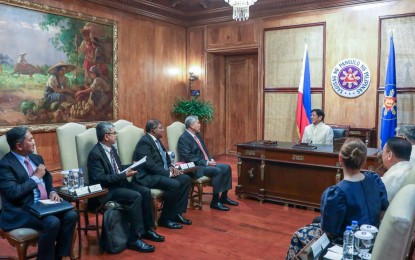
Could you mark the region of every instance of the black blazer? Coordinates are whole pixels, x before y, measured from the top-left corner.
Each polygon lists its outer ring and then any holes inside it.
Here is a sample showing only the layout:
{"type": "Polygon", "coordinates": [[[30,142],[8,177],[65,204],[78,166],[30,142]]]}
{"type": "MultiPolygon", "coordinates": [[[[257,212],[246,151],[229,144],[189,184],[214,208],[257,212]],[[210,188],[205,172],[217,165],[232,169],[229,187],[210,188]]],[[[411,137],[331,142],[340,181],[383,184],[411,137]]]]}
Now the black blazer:
{"type": "MultiPolygon", "coordinates": [[[[89,154],[87,162],[89,185],[100,184],[104,188],[108,188],[109,191],[106,197],[99,197],[100,201],[104,203],[109,200],[112,196],[111,190],[115,188],[125,188],[127,185],[127,178],[126,173],[118,174],[115,173],[105,151],[99,142],[92,149],[89,154]]],[[[116,150],[112,145],[111,149],[114,151],[114,155],[120,170],[121,171],[127,168],[130,165],[122,165],[116,150]]]]}
{"type": "MultiPolygon", "coordinates": [[[[199,178],[203,176],[203,171],[205,166],[207,166],[207,162],[202,151],[196,141],[190,133],[186,130],[180,137],[178,141],[178,151],[180,155],[181,160],[185,162],[194,162],[196,166],[199,166],[198,170],[195,177],[199,178]]],[[[209,160],[213,159],[209,154],[208,150],[200,134],[196,134],[203,148],[207,155],[209,160]]]]}
{"type": "MultiPolygon", "coordinates": [[[[0,161],[0,189],[2,204],[2,210],[0,216],[0,227],[6,231],[22,227],[24,227],[28,220],[31,214],[28,209],[28,206],[34,202],[34,196],[33,191],[37,186],[36,182],[29,177],[26,170],[16,157],[16,156],[9,151],[0,161]]],[[[42,178],[45,183],[45,187],[48,195],[53,191],[52,182],[52,176],[48,170],[42,178]]],[[[37,167],[40,164],[44,164],[43,158],[41,156],[34,154],[30,154],[29,157],[37,167]]]]}
{"type": "MultiPolygon", "coordinates": [[[[137,161],[141,159],[145,156],[147,156],[146,161],[142,168],[140,168],[139,174],[135,174],[134,178],[138,183],[144,186],[151,187],[160,181],[161,176],[169,177],[170,175],[169,170],[164,169],[164,165],[163,160],[160,154],[156,144],[152,137],[148,134],[145,134],[139,141],[136,146],[133,156],[133,161],[137,161]]],[[[171,161],[169,155],[166,153],[167,164],[169,168],[171,165],[171,161]]],[[[161,148],[166,152],[166,149],[160,141],[161,148]]]]}

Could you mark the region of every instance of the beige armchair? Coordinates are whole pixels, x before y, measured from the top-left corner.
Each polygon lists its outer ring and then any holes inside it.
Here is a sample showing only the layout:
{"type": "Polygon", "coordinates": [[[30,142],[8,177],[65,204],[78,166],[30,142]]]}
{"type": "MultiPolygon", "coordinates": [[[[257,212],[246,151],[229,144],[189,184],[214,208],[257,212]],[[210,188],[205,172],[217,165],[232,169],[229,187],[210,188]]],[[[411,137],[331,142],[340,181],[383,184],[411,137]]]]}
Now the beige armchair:
{"type": "Polygon", "coordinates": [[[60,159],[62,170],[67,170],[75,168],[79,168],[77,156],[77,153],[75,140],[75,136],[85,131],[86,130],[86,126],[80,124],[74,123],[69,123],[57,128],[56,133],[57,133],[60,159]]]}
{"type": "Polygon", "coordinates": [[[6,155],[10,150],[10,148],[7,142],[6,135],[2,135],[4,136],[0,136],[0,159],[6,155]]]}
{"type": "MultiPolygon", "coordinates": [[[[85,186],[89,185],[88,171],[87,162],[89,153],[96,144],[97,144],[98,140],[96,134],[96,128],[90,128],[76,135],[75,134],[76,151],[77,159],[79,168],[82,168],[84,173],[85,186]]],[[[95,230],[97,234],[99,240],[99,232],[98,217],[99,211],[97,210],[94,212],[95,216],[95,225],[89,225],[88,211],[88,207],[87,203],[83,203],[81,208],[80,213],[84,213],[83,214],[85,225],[83,229],[87,235],[88,230],[95,230]]]]}
{"type": "MultiPolygon", "coordinates": [[[[212,179],[206,176],[196,179],[192,180],[190,196],[190,204],[192,208],[195,208],[195,203],[200,211],[202,208],[202,202],[203,194],[212,194],[210,193],[204,193],[203,188],[207,186],[212,186],[212,179]],[[197,198],[197,201],[194,200],[197,198]]],[[[177,147],[179,138],[183,134],[186,129],[184,124],[176,121],[167,127],[167,134],[169,150],[175,152],[176,156],[176,161],[180,161],[180,155],[177,147]]]]}
{"type": "MultiPolygon", "coordinates": [[[[412,259],[413,247],[411,251],[411,242],[414,236],[415,222],[415,184],[411,184],[402,188],[396,195],[389,206],[381,223],[373,250],[371,260],[397,259],[412,259]]],[[[414,245],[412,242],[412,248],[414,245]]]]}
{"type": "Polygon", "coordinates": [[[129,121],[122,119],[119,120],[113,123],[115,131],[117,131],[117,132],[126,126],[133,125],[133,123],[129,121]]]}
{"type": "MultiPolygon", "coordinates": [[[[117,139],[118,151],[120,158],[121,162],[123,165],[132,163],[132,159],[133,155],[136,145],[140,139],[144,136],[144,130],[135,126],[131,125],[127,125],[117,132],[117,139]]],[[[151,193],[154,213],[155,219],[155,226],[157,226],[157,213],[160,208],[158,203],[162,204],[162,199],[164,195],[164,191],[157,189],[151,189],[151,193]]],[[[131,181],[131,177],[129,180],[131,181]]]]}

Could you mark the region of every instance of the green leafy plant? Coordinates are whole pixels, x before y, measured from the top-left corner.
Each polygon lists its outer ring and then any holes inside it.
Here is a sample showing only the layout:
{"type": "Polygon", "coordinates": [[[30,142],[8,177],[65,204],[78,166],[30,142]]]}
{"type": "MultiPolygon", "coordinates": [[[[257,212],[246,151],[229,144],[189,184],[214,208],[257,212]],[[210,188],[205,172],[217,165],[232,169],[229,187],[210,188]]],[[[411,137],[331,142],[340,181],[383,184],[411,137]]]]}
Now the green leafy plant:
{"type": "Polygon", "coordinates": [[[173,113],[177,116],[181,116],[186,117],[190,115],[194,115],[198,117],[201,122],[209,122],[213,120],[213,114],[214,112],[212,104],[209,102],[202,101],[198,99],[198,96],[196,96],[189,100],[187,100],[181,99],[177,100],[173,107],[173,113]]]}

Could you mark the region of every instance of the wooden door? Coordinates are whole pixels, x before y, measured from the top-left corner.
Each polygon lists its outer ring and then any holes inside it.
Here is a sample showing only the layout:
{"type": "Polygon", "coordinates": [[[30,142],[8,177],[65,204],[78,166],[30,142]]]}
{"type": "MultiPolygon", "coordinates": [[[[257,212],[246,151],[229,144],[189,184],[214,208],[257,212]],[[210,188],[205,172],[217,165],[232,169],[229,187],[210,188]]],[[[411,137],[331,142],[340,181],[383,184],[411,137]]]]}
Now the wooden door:
{"type": "Polygon", "coordinates": [[[258,77],[258,55],[250,55],[248,56],[232,56],[226,58],[226,102],[225,106],[226,112],[226,154],[236,154],[236,148],[235,144],[241,143],[249,141],[257,140],[258,136],[258,127],[259,111],[258,102],[259,98],[258,77]]]}

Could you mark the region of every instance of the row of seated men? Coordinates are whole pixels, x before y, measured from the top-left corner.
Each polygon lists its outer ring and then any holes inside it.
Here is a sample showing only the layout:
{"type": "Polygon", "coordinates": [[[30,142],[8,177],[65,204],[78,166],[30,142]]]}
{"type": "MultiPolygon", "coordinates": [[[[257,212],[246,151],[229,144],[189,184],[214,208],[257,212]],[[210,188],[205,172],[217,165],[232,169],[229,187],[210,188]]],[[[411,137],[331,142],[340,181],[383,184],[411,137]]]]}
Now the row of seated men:
{"type": "MultiPolygon", "coordinates": [[[[199,178],[204,175],[212,178],[213,194],[210,208],[222,211],[229,211],[228,205],[237,206],[238,203],[230,199],[227,194],[232,187],[232,173],[229,165],[216,163],[210,155],[199,133],[201,125],[196,116],[188,116],[185,121],[186,130],[179,139],[178,148],[181,158],[186,162],[192,162],[199,168],[189,176],[173,166],[164,146],[160,141],[165,129],[159,120],[149,120],[146,125],[146,134],[138,141],[132,160],[137,161],[146,156],[146,163],[138,169],[128,169],[129,165],[122,165],[115,146],[117,134],[112,123],[106,122],[99,123],[96,127],[96,133],[98,142],[89,153],[88,159],[89,185],[98,184],[109,190],[106,196],[97,199],[96,204],[104,205],[107,201],[116,201],[127,208],[127,216],[130,226],[128,248],[141,252],[153,252],[156,248],[143,240],[162,242],[165,238],[154,231],[154,218],[152,206],[151,188],[164,190],[164,203],[158,225],[164,227],[172,229],[179,229],[186,225],[191,225],[192,221],[184,217],[187,207],[187,202],[189,195],[191,178],[199,178]],[[128,177],[132,177],[132,182],[127,181],[128,177]]],[[[6,137],[11,151],[0,160],[0,192],[3,205],[0,217],[0,228],[6,231],[24,227],[42,231],[38,243],[38,259],[59,259],[70,254],[71,242],[77,219],[77,214],[74,210],[41,218],[37,218],[29,212],[28,206],[34,202],[48,198],[54,201],[62,200],[52,186],[52,177],[45,167],[42,157],[34,153],[35,149],[35,141],[27,127],[16,127],[6,132],[6,137]]]]}

